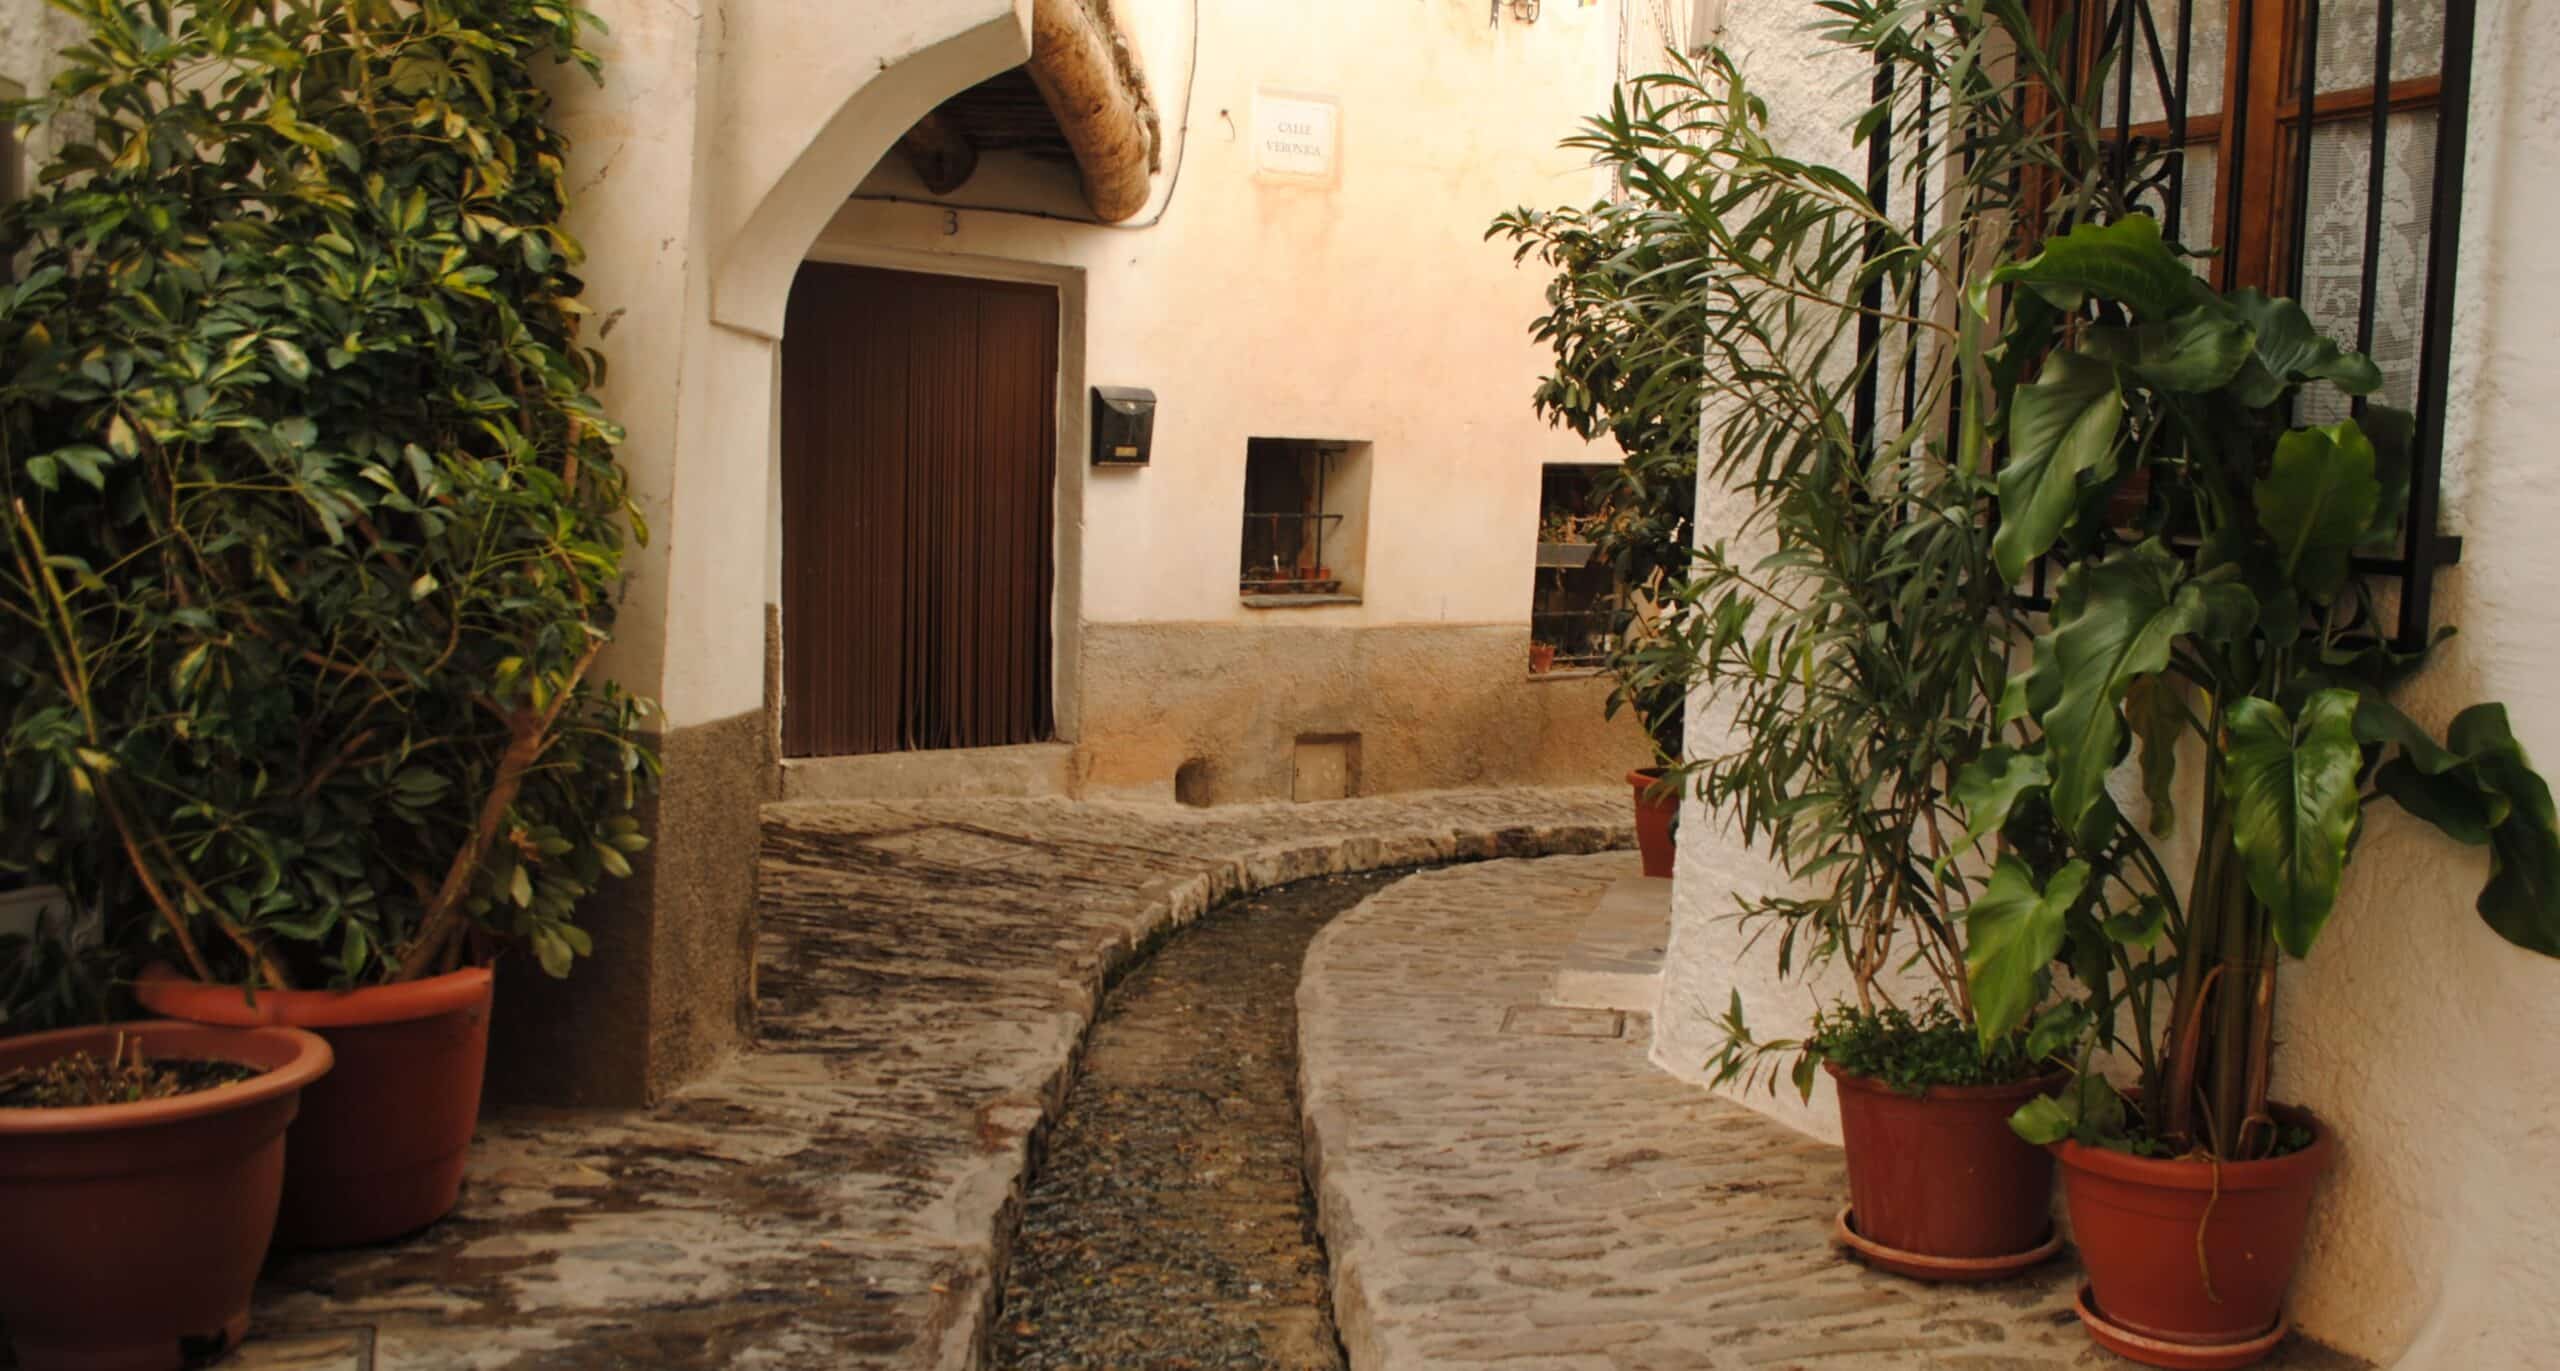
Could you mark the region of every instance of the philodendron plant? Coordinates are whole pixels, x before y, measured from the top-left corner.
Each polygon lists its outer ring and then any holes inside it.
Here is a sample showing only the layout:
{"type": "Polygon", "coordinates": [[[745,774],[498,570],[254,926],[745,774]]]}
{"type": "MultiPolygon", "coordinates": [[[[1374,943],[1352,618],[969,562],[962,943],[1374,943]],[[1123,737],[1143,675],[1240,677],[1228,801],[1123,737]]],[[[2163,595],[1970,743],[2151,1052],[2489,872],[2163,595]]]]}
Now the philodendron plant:
{"type": "Polygon", "coordinates": [[[2381,384],[2375,364],[2321,336],[2297,304],[2249,290],[2216,293],[2145,216],[2082,226],[1992,274],[1972,303],[1988,317],[1986,291],[2011,291],[1999,355],[2036,368],[2009,408],[1995,557],[2012,584],[2047,556],[2061,564],[2050,617],[2000,707],[2007,742],[1970,766],[1958,786],[1972,838],[2003,837],[1987,888],[1967,914],[1973,999],[1986,1044],[2030,1023],[2037,1050],[2077,1048],[2077,1087],[2022,1110],[2013,1125],[2033,1142],[2063,1139],[2236,1161],[2278,1154],[2298,1142],[2267,1104],[2281,959],[2308,955],[2330,921],[2367,804],[2386,798],[2490,857],[2477,909],[2494,930],[2522,947],[2560,956],[2560,838],[2551,797],[2494,703],[2464,709],[2439,740],[2386,695],[2424,656],[2390,643],[2357,553],[2392,547],[2403,532],[2412,427],[2407,415],[2365,401],[2381,384]],[[2356,399],[2360,415],[2322,426],[2290,423],[2296,400],[2319,386],[2356,399]],[[2141,826],[2119,808],[2108,780],[2130,751],[2150,810],[2141,826]],[[2199,842],[2183,887],[2155,844],[2185,820],[2199,842]],[[2121,1051],[2140,1073],[2129,1100],[2093,1069],[2100,1045],[2121,1051]]]}

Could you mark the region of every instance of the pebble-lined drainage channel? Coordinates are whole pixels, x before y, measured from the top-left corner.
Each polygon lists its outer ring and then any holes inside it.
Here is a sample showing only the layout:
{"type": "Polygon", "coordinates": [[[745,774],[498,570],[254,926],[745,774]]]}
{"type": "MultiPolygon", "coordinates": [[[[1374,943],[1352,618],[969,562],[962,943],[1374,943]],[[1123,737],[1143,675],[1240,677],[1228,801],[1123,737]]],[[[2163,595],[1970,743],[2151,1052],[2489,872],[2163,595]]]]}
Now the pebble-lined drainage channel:
{"type": "Polygon", "coordinates": [[[1106,998],[1026,1202],[994,1338],[992,1365],[1002,1371],[1248,1368],[1258,1371],[1340,1371],[1344,1364],[1327,1303],[1325,1268],[1304,1179],[1295,1084],[1295,994],[1307,945],[1327,921],[1410,872],[1392,871],[1310,880],[1239,900],[1209,914],[1126,975],[1106,998]]]}

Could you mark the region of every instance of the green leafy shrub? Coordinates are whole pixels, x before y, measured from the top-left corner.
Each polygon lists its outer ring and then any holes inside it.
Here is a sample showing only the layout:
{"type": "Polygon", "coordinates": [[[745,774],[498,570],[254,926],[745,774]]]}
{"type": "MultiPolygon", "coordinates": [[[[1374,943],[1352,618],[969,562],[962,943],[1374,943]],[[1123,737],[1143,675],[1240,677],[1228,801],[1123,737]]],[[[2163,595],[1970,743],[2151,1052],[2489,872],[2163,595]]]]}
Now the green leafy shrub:
{"type": "MultiPolygon", "coordinates": [[[[1952,782],[1997,736],[1997,708],[2023,624],[1991,556],[1993,498],[1987,422],[2017,378],[1986,360],[1987,322],[1945,307],[1984,269],[1978,250],[2022,220],[2089,213],[2103,189],[2087,179],[2056,181],[2070,147],[2095,148],[2095,132],[2030,93],[2049,74],[2034,27],[2015,8],[1838,0],[1815,7],[1814,27],[1829,44],[1891,74],[1851,131],[1862,152],[1884,139],[1898,204],[1936,207],[1925,225],[1881,211],[1865,176],[1792,154],[1773,140],[1768,110],[1733,57],[1718,49],[1631,83],[1568,144],[1613,173],[1622,194],[1586,208],[1513,211],[1493,227],[1555,275],[1534,333],[1554,354],[1536,401],[1542,413],[1587,437],[1611,435],[1628,454],[1622,481],[1680,520],[1647,528],[1652,616],[1615,658],[1623,696],[1675,717],[1694,694],[1722,725],[1719,745],[1674,754],[1676,776],[1796,878],[1797,888],[1740,903],[1784,976],[1831,964],[1847,972],[1860,1021],[1868,1032],[1974,1017],[1962,921],[1980,873],[1955,862],[1962,825],[1952,782]],[[1858,432],[1861,391],[1909,362],[1907,414],[1858,432]],[[1738,518],[1693,550],[1687,518],[1702,480],[1738,518]],[[1918,1018],[1896,1012],[1892,976],[1906,971],[1923,984],[1918,1018]],[[2068,188],[2030,203],[2017,188],[2030,182],[2068,188]]],[[[1809,1091],[1827,1036],[1757,1041],[1735,1003],[1713,1071],[1720,1082],[1755,1077],[1779,1054],[1795,1053],[1792,1080],[1809,1091]]],[[[2006,1058],[1975,1050],[1941,1083],[1956,1084],[2006,1058]]]]}
{"type": "Polygon", "coordinates": [[[2045,1022],[2067,1021],[2082,1042],[2080,1087],[2020,1112],[2020,1133],[2245,1161],[2293,1144],[2268,1107],[2281,960],[2309,955],[2335,911],[2366,805],[2382,797],[2490,856],[2476,908],[2490,927],[2517,946],[2560,956],[2560,829],[2550,792],[2494,703],[2462,710],[2441,740],[2393,705],[2387,694],[2426,654],[2392,644],[2355,555],[2401,537],[2409,482],[2410,416],[2377,405],[2332,426],[2295,425],[2292,402],[2310,388],[2368,397],[2382,380],[2373,362],[2320,335],[2297,302],[2207,287],[2147,216],[2082,224],[1985,282],[2015,296],[1998,350],[2035,369],[2009,406],[1996,555],[2005,578],[2050,555],[2062,566],[2052,610],[2001,710],[2020,742],[1984,753],[1961,782],[1973,836],[2004,837],[1992,881],[1966,917],[1978,956],[1971,970],[1986,1042],[2063,990],[2045,1022]],[[2179,831],[2172,811],[2182,739],[2201,760],[2198,857],[2182,884],[2151,840],[2179,831]],[[2121,811],[2105,782],[2130,752],[2154,801],[2149,833],[2121,811]],[[2094,1066],[2098,1046],[2116,1048],[2139,1072],[2131,1106],[2094,1066]]]}
{"type": "Polygon", "coordinates": [[[574,907],[644,844],[630,810],[655,765],[637,742],[643,704],[592,675],[612,621],[631,506],[614,450],[621,434],[592,397],[603,363],[576,342],[579,246],[562,228],[564,152],[535,63],[597,64],[577,40],[590,15],[547,0],[56,0],[90,27],[45,98],[16,111],[22,122],[53,118],[65,138],[38,191],[0,217],[0,255],[18,255],[22,273],[0,292],[0,815],[0,868],[66,884],[129,952],[178,960],[199,977],[265,985],[346,985],[433,975],[498,939],[522,939],[555,975],[589,947],[574,907]]]}

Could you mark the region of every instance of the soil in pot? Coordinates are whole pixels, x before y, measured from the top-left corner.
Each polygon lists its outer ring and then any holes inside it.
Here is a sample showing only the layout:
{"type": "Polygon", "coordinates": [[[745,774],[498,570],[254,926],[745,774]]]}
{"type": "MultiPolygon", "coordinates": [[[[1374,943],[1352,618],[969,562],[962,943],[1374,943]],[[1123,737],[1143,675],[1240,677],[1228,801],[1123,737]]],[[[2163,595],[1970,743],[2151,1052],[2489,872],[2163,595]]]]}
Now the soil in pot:
{"type": "Polygon", "coordinates": [[[2052,1146],[2062,1169],[2074,1233],[2090,1282],[2086,1322],[2100,1342],[2139,1361],[2162,1366],[2247,1365],[2271,1349],[2304,1240],[2317,1184],[2334,1160],[2334,1135],[2307,1111],[2276,1107],[2278,1120],[2310,1130],[2310,1145],[2270,1160],[2228,1163],[2146,1157],[2065,1141],[2052,1146]],[[2194,1348],[2228,1349],[2241,1360],[2162,1359],[2140,1350],[2144,1341],[2194,1348]],[[2111,1342],[2110,1329],[2135,1336],[2111,1342]]]}
{"type": "Polygon", "coordinates": [[[459,1197],[485,1071],[493,982],[488,968],[472,968],[416,982],[339,991],[261,991],[253,1001],[238,987],[204,985],[157,967],[136,985],[137,996],[154,1011],[199,1022],[225,1024],[275,1023],[310,1029],[326,1039],[337,1054],[338,1070],[308,1093],[290,1138],[290,1159],[276,1241],[287,1248],[330,1248],[386,1241],[421,1229],[451,1211],[459,1197]]]}
{"type": "Polygon", "coordinates": [[[1925,1280],[1990,1281],[2015,1274],[2053,1255],[2060,1247],[2050,1213],[2054,1161],[2046,1152],[2019,1139],[2007,1123],[2017,1108],[2064,1083],[2059,1074],[1994,1086],[1937,1086],[1916,1097],[1825,1063],[1837,1085],[1852,1203],[1846,1236],[1853,1251],[1871,1264],[1925,1280]]]}
{"type": "Polygon", "coordinates": [[[127,1044],[150,1060],[224,1062],[253,1068],[253,1078],[131,1103],[0,1109],[0,1213],[8,1217],[10,1241],[0,1242],[0,1319],[7,1323],[20,1371],[171,1371],[194,1353],[234,1343],[246,1332],[251,1293],[274,1226],[284,1167],[286,1131],[304,1089],[330,1070],[331,1050],[316,1035],[289,1028],[228,1029],[181,1023],[147,1022],[74,1029],[0,1041],[0,1073],[45,1066],[74,1052],[109,1061],[127,1044]]]}
{"type": "Polygon", "coordinates": [[[1678,810],[1678,797],[1674,794],[1652,799],[1648,794],[1663,775],[1659,768],[1648,768],[1630,772],[1626,777],[1634,790],[1637,838],[1644,876],[1667,879],[1673,875],[1676,861],[1675,822],[1678,810]]]}
{"type": "Polygon", "coordinates": [[[17,1067],[0,1073],[0,1109],[63,1108],[139,1102],[170,1098],[254,1079],[259,1069],[232,1061],[151,1058],[144,1056],[138,1039],[118,1039],[103,1058],[85,1050],[61,1056],[48,1063],[17,1067]]]}

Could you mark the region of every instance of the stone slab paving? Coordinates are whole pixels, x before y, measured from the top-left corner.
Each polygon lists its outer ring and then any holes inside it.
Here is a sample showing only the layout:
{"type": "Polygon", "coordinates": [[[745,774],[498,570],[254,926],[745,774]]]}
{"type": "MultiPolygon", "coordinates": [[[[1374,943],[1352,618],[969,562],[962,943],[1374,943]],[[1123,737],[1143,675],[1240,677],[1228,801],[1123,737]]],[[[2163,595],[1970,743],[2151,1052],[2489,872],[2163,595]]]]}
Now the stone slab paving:
{"type": "MultiPolygon", "coordinates": [[[[1336,920],[1313,944],[1300,982],[1300,1076],[1306,1139],[1339,1322],[1354,1371],[1915,1371],[2024,1371],[2127,1366],[2088,1343],[2069,1309],[2078,1273],[2066,1260],[2003,1286],[1935,1287],[1869,1271],[1833,1253],[1827,1234],[1846,1187],[1837,1152],[1648,1066],[1645,1015],[1539,1005],[1550,976],[1613,884],[1636,870],[1630,855],[1504,862],[1414,876],[1336,920]]],[[[2298,1340],[2267,1365],[2280,1371],[2348,1371],[2360,1363],[2298,1340]]]]}
{"type": "Polygon", "coordinates": [[[1596,849],[1628,842],[1623,789],[1447,793],[1322,804],[1189,810],[1031,799],[777,805],[769,810],[759,878],[759,1045],[661,1106],[641,1112],[516,1112],[485,1120],[459,1212],[418,1237],[382,1248],[281,1260],[263,1284],[252,1339],[225,1366],[306,1371],[592,1368],[966,1368],[976,1365],[1026,1172],[1108,978],[1157,938],[1236,894],[1336,871],[1596,849]]]}
{"type": "Polygon", "coordinates": [[[1672,881],[1633,874],[1614,880],[1578,928],[1555,969],[1547,998],[1555,1004],[1650,1012],[1657,1003],[1669,933],[1672,881]]]}

